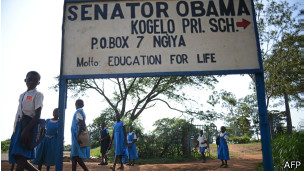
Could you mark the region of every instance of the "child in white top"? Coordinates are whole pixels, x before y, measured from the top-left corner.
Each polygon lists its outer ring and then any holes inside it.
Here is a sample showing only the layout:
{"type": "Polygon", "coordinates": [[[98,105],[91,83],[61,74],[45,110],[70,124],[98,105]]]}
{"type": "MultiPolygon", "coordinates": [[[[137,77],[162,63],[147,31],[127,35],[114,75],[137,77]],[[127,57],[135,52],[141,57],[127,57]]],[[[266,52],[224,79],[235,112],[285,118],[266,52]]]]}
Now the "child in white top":
{"type": "Polygon", "coordinates": [[[197,140],[197,146],[199,146],[201,154],[202,154],[203,161],[201,162],[205,163],[206,162],[206,158],[204,153],[206,148],[207,148],[207,145],[208,141],[205,136],[204,134],[203,136],[203,129],[202,131],[201,129],[200,134],[197,140]]]}
{"type": "Polygon", "coordinates": [[[33,136],[33,131],[34,127],[37,123],[40,117],[43,104],[43,94],[37,91],[36,87],[40,84],[40,78],[41,78],[39,73],[35,71],[31,71],[26,74],[25,82],[27,87],[27,91],[20,95],[18,108],[17,113],[15,119],[14,127],[14,131],[11,139],[9,151],[9,162],[13,164],[17,162],[17,166],[16,170],[22,170],[26,169],[27,170],[34,171],[39,170],[30,164],[27,160],[34,159],[35,157],[35,150],[30,148],[32,142],[33,136]]]}

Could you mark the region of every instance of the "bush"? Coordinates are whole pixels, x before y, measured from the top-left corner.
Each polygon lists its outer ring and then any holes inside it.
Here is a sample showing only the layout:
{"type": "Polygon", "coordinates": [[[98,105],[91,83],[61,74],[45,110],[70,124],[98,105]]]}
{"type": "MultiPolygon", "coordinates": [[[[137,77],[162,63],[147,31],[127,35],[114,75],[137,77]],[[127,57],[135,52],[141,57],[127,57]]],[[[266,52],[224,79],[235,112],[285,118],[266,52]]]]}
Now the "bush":
{"type": "MultiPolygon", "coordinates": [[[[286,135],[282,135],[277,137],[276,139],[272,140],[272,149],[274,164],[274,170],[284,170],[284,165],[285,167],[286,162],[296,161],[300,161],[303,162],[304,160],[304,148],[303,144],[304,140],[304,134],[297,132],[299,133],[294,133],[290,136],[286,135]]],[[[298,170],[304,170],[304,164],[301,165],[301,166],[296,169],[298,170]]]]}
{"type": "Polygon", "coordinates": [[[1,141],[1,153],[8,153],[10,144],[10,139],[8,139],[4,141],[1,141]]]}
{"type": "Polygon", "coordinates": [[[229,141],[235,144],[245,144],[250,142],[250,137],[245,135],[243,136],[239,136],[241,137],[235,136],[231,136],[229,139],[229,141]]]}

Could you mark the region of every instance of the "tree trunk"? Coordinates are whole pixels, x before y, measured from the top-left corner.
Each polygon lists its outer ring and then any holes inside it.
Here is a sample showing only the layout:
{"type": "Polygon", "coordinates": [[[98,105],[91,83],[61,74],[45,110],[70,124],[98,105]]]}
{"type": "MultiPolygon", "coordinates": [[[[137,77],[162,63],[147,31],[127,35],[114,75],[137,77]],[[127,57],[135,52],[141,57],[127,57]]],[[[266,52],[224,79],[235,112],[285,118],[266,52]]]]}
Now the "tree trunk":
{"type": "Polygon", "coordinates": [[[292,126],[291,115],[290,111],[289,104],[288,96],[286,92],[284,92],[285,108],[286,117],[287,127],[287,134],[290,135],[292,134],[292,126]]]}
{"type": "Polygon", "coordinates": [[[269,128],[270,136],[273,140],[274,136],[273,122],[273,115],[269,114],[268,114],[269,128]]]}

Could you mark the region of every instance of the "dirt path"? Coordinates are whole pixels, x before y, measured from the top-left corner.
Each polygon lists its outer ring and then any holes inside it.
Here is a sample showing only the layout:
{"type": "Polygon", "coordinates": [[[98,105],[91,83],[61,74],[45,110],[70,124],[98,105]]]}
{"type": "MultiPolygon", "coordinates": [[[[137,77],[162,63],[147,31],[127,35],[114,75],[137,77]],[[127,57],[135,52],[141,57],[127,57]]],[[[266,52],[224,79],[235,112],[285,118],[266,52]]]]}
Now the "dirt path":
{"type": "MultiPolygon", "coordinates": [[[[229,168],[221,168],[219,167],[221,163],[218,159],[211,159],[207,160],[207,163],[202,163],[198,161],[184,163],[164,164],[150,164],[130,166],[125,166],[124,171],[183,171],[255,171],[257,164],[262,161],[262,157],[261,150],[260,146],[241,146],[230,144],[229,147],[230,154],[232,154],[231,159],[228,163],[229,168]]],[[[97,162],[85,162],[90,171],[97,171],[106,170],[110,171],[111,162],[108,166],[99,166],[97,162]]],[[[7,161],[1,161],[1,170],[6,171],[10,171],[10,166],[7,161]]],[[[71,162],[64,162],[63,165],[64,171],[71,171],[71,162]]],[[[77,171],[82,171],[79,165],[77,171]]],[[[42,171],[45,171],[45,168],[43,167],[42,171]]],[[[54,170],[54,167],[51,167],[51,170],[54,170]]]]}

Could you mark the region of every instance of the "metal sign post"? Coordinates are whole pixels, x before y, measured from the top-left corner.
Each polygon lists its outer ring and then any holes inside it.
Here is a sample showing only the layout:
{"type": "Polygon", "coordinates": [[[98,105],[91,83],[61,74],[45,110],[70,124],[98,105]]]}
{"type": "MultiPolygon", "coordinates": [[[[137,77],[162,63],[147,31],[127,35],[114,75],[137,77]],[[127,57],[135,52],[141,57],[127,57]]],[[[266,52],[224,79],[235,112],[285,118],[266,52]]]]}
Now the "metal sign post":
{"type": "Polygon", "coordinates": [[[57,143],[59,148],[56,166],[57,171],[62,170],[64,128],[67,88],[67,80],[76,79],[110,78],[129,77],[146,77],[184,75],[255,74],[257,91],[261,134],[264,170],[273,171],[273,166],[265,98],[263,68],[260,50],[253,0],[220,0],[216,1],[204,0],[169,0],[165,1],[159,0],[148,1],[84,0],[65,0],[62,31],[62,49],[60,79],[59,110],[59,130],[57,143]]]}
{"type": "Polygon", "coordinates": [[[262,73],[259,73],[255,74],[255,79],[257,95],[258,107],[259,117],[259,121],[261,138],[263,161],[264,170],[271,171],[274,169],[273,166],[273,162],[272,155],[270,138],[269,125],[267,113],[265,95],[265,91],[264,74],[262,73]]]}

